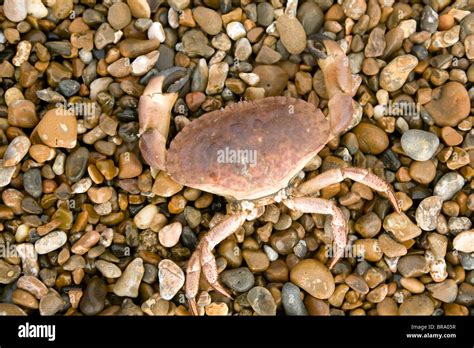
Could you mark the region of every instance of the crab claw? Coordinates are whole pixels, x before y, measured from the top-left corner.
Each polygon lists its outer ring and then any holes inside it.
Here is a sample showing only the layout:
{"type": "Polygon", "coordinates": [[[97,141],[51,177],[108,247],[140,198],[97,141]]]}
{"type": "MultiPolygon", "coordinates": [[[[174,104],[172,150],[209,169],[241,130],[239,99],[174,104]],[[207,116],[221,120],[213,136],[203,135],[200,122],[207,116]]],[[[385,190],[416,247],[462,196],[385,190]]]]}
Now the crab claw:
{"type": "Polygon", "coordinates": [[[166,156],[166,142],[170,126],[171,111],[178,97],[178,93],[163,93],[163,86],[166,76],[160,75],[153,78],[148,84],[144,91],[144,93],[140,98],[138,108],[140,130],[139,128],[140,138],[139,145],[143,156],[146,162],[153,168],[165,170],[166,156]]]}
{"type": "Polygon", "coordinates": [[[348,59],[344,52],[341,48],[338,43],[332,40],[327,40],[323,39],[323,44],[326,50],[325,56],[327,57],[318,59],[318,63],[323,73],[327,91],[330,99],[338,93],[347,94],[351,96],[354,96],[361,82],[361,78],[351,73],[348,59]]]}

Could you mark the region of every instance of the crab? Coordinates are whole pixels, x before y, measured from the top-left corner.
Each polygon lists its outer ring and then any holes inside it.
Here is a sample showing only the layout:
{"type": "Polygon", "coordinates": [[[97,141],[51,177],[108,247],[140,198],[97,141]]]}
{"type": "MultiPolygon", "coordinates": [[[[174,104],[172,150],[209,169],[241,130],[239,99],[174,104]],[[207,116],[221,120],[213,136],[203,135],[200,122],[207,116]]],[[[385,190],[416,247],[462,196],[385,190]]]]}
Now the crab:
{"type": "Polygon", "coordinates": [[[364,184],[387,197],[399,214],[400,210],[394,191],[388,183],[366,169],[351,167],[327,170],[306,181],[302,179],[304,168],[328,142],[341,134],[349,128],[355,117],[356,105],[353,98],[361,82],[359,77],[351,74],[347,57],[337,42],[325,39],[321,41],[324,52],[318,53],[318,63],[323,73],[326,90],[329,98],[327,117],[311,103],[290,97],[269,97],[258,100],[238,102],[224,108],[207,113],[192,121],[175,136],[167,151],[166,146],[170,126],[171,110],[178,97],[177,93],[163,92],[164,76],[156,76],[149,83],[139,101],[139,113],[140,133],[139,146],[144,160],[156,171],[165,171],[175,181],[182,185],[224,197],[229,202],[227,214],[201,238],[187,265],[186,274],[185,293],[190,311],[195,315],[199,313],[196,301],[201,273],[215,290],[229,298],[233,295],[220,283],[213,248],[238,230],[245,222],[255,219],[262,215],[267,204],[281,203],[289,209],[303,213],[317,213],[331,216],[331,224],[334,241],[329,270],[343,257],[347,241],[348,226],[342,211],[334,201],[316,197],[320,189],[348,179],[364,184]]]}

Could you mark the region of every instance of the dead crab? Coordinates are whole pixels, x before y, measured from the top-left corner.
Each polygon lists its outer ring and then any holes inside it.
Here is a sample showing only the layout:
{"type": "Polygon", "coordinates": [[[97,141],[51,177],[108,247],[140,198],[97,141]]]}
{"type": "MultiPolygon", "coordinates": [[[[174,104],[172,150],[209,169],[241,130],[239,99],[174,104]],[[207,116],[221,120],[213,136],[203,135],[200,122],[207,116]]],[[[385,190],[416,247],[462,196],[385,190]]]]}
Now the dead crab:
{"type": "Polygon", "coordinates": [[[348,128],[352,121],[355,110],[352,99],[361,81],[350,73],[347,57],[335,41],[324,40],[323,45],[326,51],[318,61],[323,73],[328,96],[328,116],[308,102],[288,97],[271,97],[249,102],[242,102],[206,114],[193,121],[175,136],[167,152],[166,144],[170,123],[171,109],[177,98],[177,93],[162,93],[163,76],[155,77],[147,86],[139,102],[140,134],[140,149],[145,160],[152,168],[167,172],[177,183],[225,197],[231,204],[230,212],[202,238],[188,263],[185,291],[191,313],[198,314],[195,298],[198,292],[201,270],[209,283],[215,290],[227,296],[231,295],[219,282],[213,248],[233,233],[246,221],[254,219],[262,214],[265,205],[280,201],[290,209],[305,213],[327,214],[332,216],[331,224],[334,237],[333,257],[330,268],[343,256],[348,228],[342,212],[333,201],[309,196],[326,186],[349,179],[362,183],[375,190],[385,193],[397,212],[399,208],[395,195],[389,184],[366,169],[350,168],[328,170],[302,183],[300,174],[305,165],[332,139],[348,128]],[[232,156],[219,160],[219,156],[232,150],[246,154],[247,162],[241,160],[230,160],[232,156]],[[248,151],[255,155],[254,161],[249,161],[248,151]]]}

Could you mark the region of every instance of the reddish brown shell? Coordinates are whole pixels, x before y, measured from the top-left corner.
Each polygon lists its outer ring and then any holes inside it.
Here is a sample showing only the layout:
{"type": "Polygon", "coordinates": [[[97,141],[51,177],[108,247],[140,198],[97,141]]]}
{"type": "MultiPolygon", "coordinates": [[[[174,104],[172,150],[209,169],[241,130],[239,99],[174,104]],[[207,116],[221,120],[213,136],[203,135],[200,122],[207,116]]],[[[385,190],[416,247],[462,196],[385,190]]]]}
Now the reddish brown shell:
{"type": "Polygon", "coordinates": [[[329,124],[322,112],[313,105],[302,100],[286,97],[272,97],[255,101],[238,103],[206,114],[190,123],[173,140],[168,151],[167,170],[172,178],[183,185],[237,200],[261,198],[273,194],[287,186],[289,182],[327,142],[330,133],[329,124]],[[248,158],[238,158],[239,152],[248,158]]]}

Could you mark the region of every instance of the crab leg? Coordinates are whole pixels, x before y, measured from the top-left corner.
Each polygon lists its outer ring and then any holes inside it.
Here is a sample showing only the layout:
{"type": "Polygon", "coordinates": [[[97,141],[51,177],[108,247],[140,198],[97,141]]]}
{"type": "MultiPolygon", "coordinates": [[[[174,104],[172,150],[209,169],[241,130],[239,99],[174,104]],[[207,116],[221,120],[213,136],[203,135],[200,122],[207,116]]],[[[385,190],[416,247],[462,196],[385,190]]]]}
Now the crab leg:
{"type": "Polygon", "coordinates": [[[139,146],[142,154],[146,162],[152,167],[156,169],[165,170],[166,156],[166,142],[170,126],[171,111],[178,97],[178,93],[162,93],[163,84],[165,79],[165,75],[160,75],[153,78],[148,84],[144,91],[144,93],[140,98],[138,107],[140,128],[139,132],[140,136],[139,146]]]}
{"type": "Polygon", "coordinates": [[[332,219],[331,224],[334,237],[334,243],[333,258],[329,266],[330,270],[344,254],[344,249],[347,243],[347,237],[346,237],[348,230],[347,224],[341,209],[337,207],[336,202],[320,198],[301,197],[299,198],[295,198],[283,200],[283,202],[289,209],[305,213],[313,213],[331,215],[332,219]]]}
{"type": "Polygon", "coordinates": [[[231,294],[219,283],[216,263],[214,255],[212,253],[213,248],[222,241],[234,233],[238,228],[242,226],[248,216],[246,212],[232,215],[228,215],[205,235],[199,243],[188,264],[186,272],[187,272],[185,290],[191,312],[196,316],[198,313],[195,298],[199,289],[199,283],[201,268],[206,279],[215,290],[227,297],[231,297],[231,294]]]}
{"type": "Polygon", "coordinates": [[[397,213],[401,212],[399,205],[394,192],[390,185],[385,181],[376,175],[370,172],[366,169],[360,168],[350,167],[348,168],[341,168],[328,170],[301,184],[297,189],[299,194],[308,195],[312,194],[321,189],[330,185],[341,182],[347,178],[366,185],[372,189],[386,194],[391,203],[394,207],[397,213]]]}

